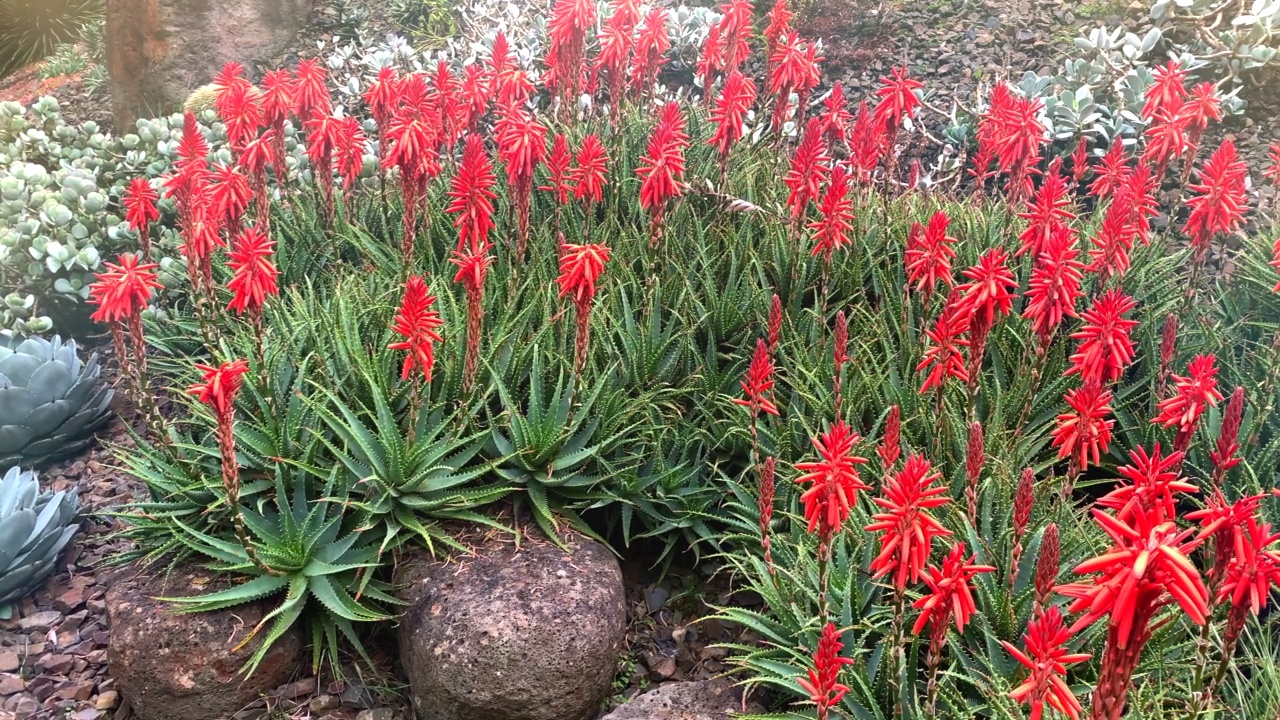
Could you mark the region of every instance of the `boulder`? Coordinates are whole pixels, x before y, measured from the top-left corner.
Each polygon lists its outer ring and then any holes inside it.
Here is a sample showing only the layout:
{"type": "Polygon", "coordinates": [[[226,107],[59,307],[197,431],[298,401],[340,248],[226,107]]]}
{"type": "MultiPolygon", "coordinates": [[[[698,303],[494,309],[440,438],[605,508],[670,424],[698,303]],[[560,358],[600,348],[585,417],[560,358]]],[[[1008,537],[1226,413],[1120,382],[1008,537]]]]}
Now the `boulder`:
{"type": "Polygon", "coordinates": [[[741,713],[762,713],[764,709],[751,702],[743,709],[741,691],[724,678],[704,681],[666,683],[656,689],[637,696],[600,720],[727,720],[741,713]]]}
{"type": "Polygon", "coordinates": [[[236,61],[250,68],[255,61],[268,59],[289,47],[309,19],[312,0],[109,0],[106,5],[106,58],[115,126],[121,134],[129,132],[138,118],[163,116],[179,110],[187,96],[195,89],[210,82],[225,62],[236,61]]]}
{"type": "Polygon", "coordinates": [[[289,682],[304,663],[302,635],[296,625],[275,643],[252,676],[245,678],[239,670],[260,646],[264,632],[239,651],[233,650],[273,606],[270,599],[213,612],[176,615],[172,606],[154,598],[199,595],[218,589],[208,572],[181,565],[171,571],[128,569],[109,582],[105,599],[110,635],[107,657],[109,674],[140,720],[211,720],[228,718],[269,691],[289,682]]]}
{"type": "Polygon", "coordinates": [[[583,720],[594,717],[609,694],[626,634],[625,596],[619,564],[607,546],[583,538],[570,539],[567,551],[541,537],[525,536],[518,548],[507,536],[477,541],[474,554],[436,562],[424,553],[409,557],[397,570],[397,589],[408,606],[399,626],[400,654],[417,716],[423,720],[583,720]]]}

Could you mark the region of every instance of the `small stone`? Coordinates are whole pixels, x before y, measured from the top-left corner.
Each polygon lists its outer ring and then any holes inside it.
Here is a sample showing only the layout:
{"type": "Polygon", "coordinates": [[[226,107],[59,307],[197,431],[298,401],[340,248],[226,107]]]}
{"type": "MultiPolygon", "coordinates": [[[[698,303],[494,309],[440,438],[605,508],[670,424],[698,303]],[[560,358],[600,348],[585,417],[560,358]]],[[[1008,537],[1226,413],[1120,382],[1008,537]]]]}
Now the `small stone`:
{"type": "Polygon", "coordinates": [[[4,706],[6,710],[14,713],[16,717],[34,717],[40,707],[40,702],[30,695],[25,694],[12,697],[4,706]]]}
{"type": "Polygon", "coordinates": [[[6,673],[0,676],[0,696],[9,696],[14,695],[23,691],[26,685],[25,681],[19,675],[6,673]]]}
{"type": "Polygon", "coordinates": [[[21,665],[17,652],[12,650],[0,651],[0,673],[6,673],[17,672],[21,665]]]}
{"type": "Polygon", "coordinates": [[[54,696],[67,700],[73,700],[79,702],[87,701],[93,695],[96,685],[93,681],[83,681],[79,682],[70,682],[59,685],[57,690],[54,696]]]}
{"type": "Polygon", "coordinates": [[[396,714],[392,708],[378,708],[366,709],[357,714],[356,720],[392,720],[396,714]]]}
{"type": "Polygon", "coordinates": [[[315,692],[317,685],[316,677],[302,679],[282,687],[277,691],[277,696],[283,699],[291,700],[310,695],[315,692]]]}
{"type": "Polygon", "coordinates": [[[25,631],[30,631],[37,630],[42,631],[52,628],[61,622],[63,618],[62,614],[56,611],[41,611],[23,618],[18,621],[18,628],[25,631]]]}
{"type": "Polygon", "coordinates": [[[101,709],[87,708],[68,715],[71,720],[99,720],[104,714],[101,709]]]}
{"type": "Polygon", "coordinates": [[[115,708],[119,703],[119,694],[115,691],[108,691],[100,694],[95,701],[95,707],[99,710],[107,710],[115,708]]]}
{"type": "Polygon", "coordinates": [[[71,612],[77,609],[85,603],[85,590],[82,588],[73,588],[59,595],[54,601],[54,607],[63,612],[71,612]]]}
{"type": "Polygon", "coordinates": [[[309,702],[308,707],[312,714],[317,714],[338,708],[340,704],[339,698],[333,695],[326,694],[314,698],[309,702]]]}
{"type": "Polygon", "coordinates": [[[645,658],[645,663],[649,669],[652,677],[658,680],[664,680],[673,677],[677,671],[677,664],[675,658],[652,654],[648,654],[645,658]]]}
{"type": "Polygon", "coordinates": [[[54,654],[44,657],[38,665],[41,663],[46,671],[58,675],[65,675],[72,667],[76,658],[69,655],[54,654]]]}

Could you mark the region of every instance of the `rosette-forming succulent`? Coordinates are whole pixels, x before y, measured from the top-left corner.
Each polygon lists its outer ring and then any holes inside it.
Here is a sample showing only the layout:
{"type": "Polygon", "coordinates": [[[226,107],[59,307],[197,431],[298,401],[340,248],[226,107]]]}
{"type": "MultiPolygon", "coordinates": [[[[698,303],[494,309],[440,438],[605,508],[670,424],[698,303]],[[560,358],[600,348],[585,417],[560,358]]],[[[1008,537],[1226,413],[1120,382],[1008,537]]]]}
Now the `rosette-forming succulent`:
{"type": "Polygon", "coordinates": [[[13,467],[0,478],[0,619],[7,619],[11,613],[11,604],[35,590],[54,569],[57,558],[76,532],[78,504],[76,490],[40,494],[35,472],[13,467]]]}
{"type": "Polygon", "coordinates": [[[93,440],[92,432],[107,423],[113,391],[98,381],[100,370],[96,354],[85,361],[80,358],[74,341],[63,342],[58,336],[52,339],[8,337],[0,336],[0,469],[20,465],[37,465],[79,452],[93,440]]]}

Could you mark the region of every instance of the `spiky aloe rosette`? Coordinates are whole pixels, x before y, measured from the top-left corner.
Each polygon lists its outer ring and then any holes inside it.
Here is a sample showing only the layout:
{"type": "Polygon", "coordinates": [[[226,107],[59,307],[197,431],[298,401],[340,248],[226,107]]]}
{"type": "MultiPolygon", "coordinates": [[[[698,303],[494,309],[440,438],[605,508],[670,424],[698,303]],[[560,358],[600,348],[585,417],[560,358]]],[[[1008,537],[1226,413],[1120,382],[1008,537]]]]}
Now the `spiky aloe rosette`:
{"type": "Polygon", "coordinates": [[[93,442],[93,433],[108,422],[113,391],[98,380],[101,371],[96,353],[84,360],[80,357],[76,343],[56,336],[51,340],[0,335],[0,470],[19,465],[40,465],[77,453],[93,442]]]}
{"type": "Polygon", "coordinates": [[[12,604],[34,591],[57,567],[57,560],[79,527],[76,521],[78,503],[76,490],[41,493],[35,472],[12,467],[0,477],[0,619],[8,619],[12,613],[12,604]]]}

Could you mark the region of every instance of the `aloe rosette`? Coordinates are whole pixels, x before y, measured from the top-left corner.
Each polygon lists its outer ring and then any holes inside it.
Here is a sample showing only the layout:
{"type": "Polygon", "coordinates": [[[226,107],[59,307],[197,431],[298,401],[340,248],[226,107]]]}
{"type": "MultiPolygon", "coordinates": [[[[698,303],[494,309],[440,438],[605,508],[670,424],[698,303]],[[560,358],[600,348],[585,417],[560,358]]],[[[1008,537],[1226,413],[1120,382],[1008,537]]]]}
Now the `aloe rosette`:
{"type": "Polygon", "coordinates": [[[35,472],[12,467],[0,479],[0,619],[7,619],[11,613],[11,605],[35,590],[54,571],[56,561],[77,530],[78,498],[75,490],[41,494],[35,472]]]}

